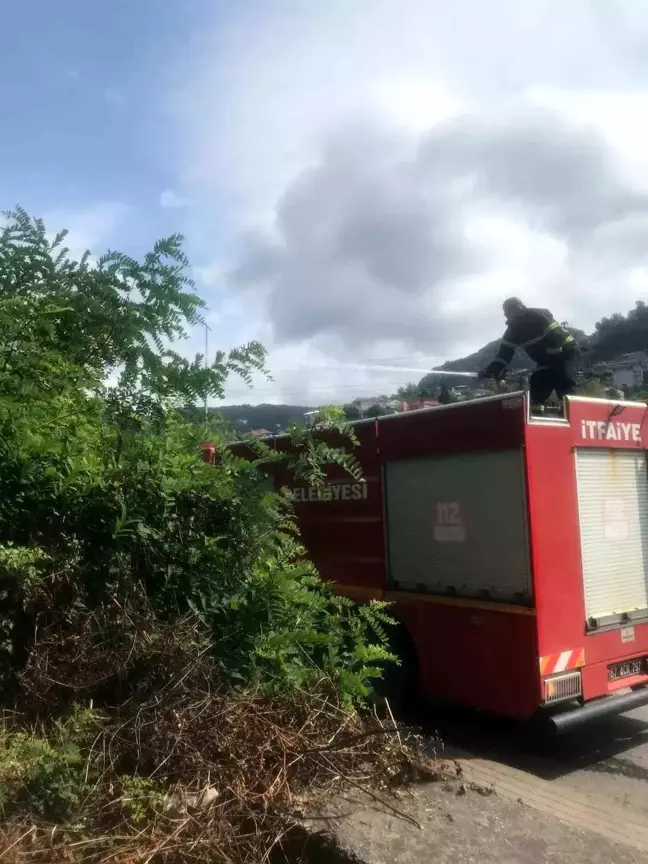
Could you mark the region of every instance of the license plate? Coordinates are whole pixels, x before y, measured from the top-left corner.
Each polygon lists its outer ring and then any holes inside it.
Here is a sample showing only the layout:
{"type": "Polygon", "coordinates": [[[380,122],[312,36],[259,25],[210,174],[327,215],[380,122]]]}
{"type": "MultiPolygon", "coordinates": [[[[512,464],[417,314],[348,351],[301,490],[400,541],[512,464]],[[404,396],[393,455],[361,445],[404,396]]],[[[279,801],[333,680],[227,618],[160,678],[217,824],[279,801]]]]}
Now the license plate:
{"type": "Polygon", "coordinates": [[[643,674],[646,672],[646,658],[639,658],[619,663],[613,664],[608,667],[608,676],[609,680],[617,680],[626,677],[643,674]]]}

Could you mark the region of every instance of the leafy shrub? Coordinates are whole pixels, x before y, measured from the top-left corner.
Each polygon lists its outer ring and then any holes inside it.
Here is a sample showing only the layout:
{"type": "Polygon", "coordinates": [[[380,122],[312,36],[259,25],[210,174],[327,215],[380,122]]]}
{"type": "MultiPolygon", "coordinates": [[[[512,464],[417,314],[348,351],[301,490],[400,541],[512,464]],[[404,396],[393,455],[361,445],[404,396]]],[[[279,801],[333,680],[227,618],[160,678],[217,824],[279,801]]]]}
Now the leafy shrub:
{"type": "Polygon", "coordinates": [[[163,810],[167,796],[162,785],[154,780],[144,777],[128,775],[124,775],[120,778],[122,790],[120,805],[126,817],[134,827],[141,828],[151,823],[159,813],[163,810]]]}
{"type": "Polygon", "coordinates": [[[33,816],[56,822],[72,818],[78,809],[87,790],[85,776],[86,761],[82,752],[90,743],[89,734],[96,734],[100,718],[89,710],[73,711],[65,723],[55,724],[48,736],[40,729],[31,734],[19,731],[5,733],[0,740],[0,806],[5,816],[17,810],[26,810],[33,816]]]}
{"type": "MultiPolygon", "coordinates": [[[[356,443],[340,412],[323,411],[316,430],[293,429],[291,452],[278,453],[261,441],[249,441],[251,459],[234,458],[217,439],[222,457],[217,465],[207,465],[200,456],[205,430],[179,411],[190,397],[221,394],[228,374],[234,372],[248,379],[252,370],[263,368],[264,349],[255,344],[218,356],[210,367],[183,359],[162,343],[182,335],[184,325],[198,322],[201,302],[184,275],[185,260],[177,237],[159,243],[141,264],[115,252],[100,259],[96,267],[68,260],[61,235],[51,244],[42,223],[17,210],[0,235],[0,277],[7,285],[0,309],[0,511],[0,669],[5,690],[20,694],[28,666],[33,683],[36,661],[30,663],[34,633],[49,634],[71,658],[78,634],[92,631],[94,643],[114,644],[113,660],[137,653],[140,638],[135,621],[152,616],[167,626],[193,614],[211,636],[218,663],[219,686],[261,686],[270,691],[309,686],[326,676],[340,688],[347,703],[362,701],[387,654],[383,627],[389,620],[379,603],[359,609],[321,584],[298,539],[289,497],[269,490],[265,469],[278,462],[316,486],[325,482],[327,466],[335,463],[357,478],[361,473],[356,459],[346,448],[356,443]],[[118,386],[107,387],[108,375],[118,375],[118,386]],[[25,315],[31,329],[27,331],[17,315],[25,315]]],[[[83,697],[109,700],[112,685],[124,696],[124,670],[95,668],[82,682],[83,697]]],[[[75,675],[68,658],[65,675],[75,675]]]]}
{"type": "Polygon", "coordinates": [[[356,440],[338,411],[323,411],[315,430],[290,430],[292,447],[280,453],[261,441],[249,440],[249,459],[236,458],[213,429],[201,428],[187,404],[223,394],[228,374],[249,375],[264,368],[264,350],[256,343],[216,357],[211,365],[182,358],[167,345],[200,319],[201,302],[191,289],[178,236],[159,242],[141,264],[116,252],[91,263],[69,261],[61,234],[51,243],[42,223],[17,210],[0,233],[0,629],[0,698],[13,707],[16,726],[0,735],[0,805],[9,824],[0,825],[0,849],[37,860],[188,860],[266,860],[292,824],[287,809],[311,783],[337,783],[342,774],[366,775],[368,759],[376,776],[393,776],[412,755],[387,729],[376,730],[353,708],[362,703],[388,654],[385,628],[391,622],[382,603],[357,607],[322,584],[300,543],[290,496],[272,489],[266,472],[278,467],[317,487],[333,464],[360,479],[360,468],[351,451],[356,440]],[[214,783],[228,791],[216,806],[175,823],[164,805],[175,786],[185,802],[214,783]],[[201,459],[201,444],[211,434],[220,452],[217,465],[201,459]],[[41,821],[60,823],[57,833],[41,821]]]}

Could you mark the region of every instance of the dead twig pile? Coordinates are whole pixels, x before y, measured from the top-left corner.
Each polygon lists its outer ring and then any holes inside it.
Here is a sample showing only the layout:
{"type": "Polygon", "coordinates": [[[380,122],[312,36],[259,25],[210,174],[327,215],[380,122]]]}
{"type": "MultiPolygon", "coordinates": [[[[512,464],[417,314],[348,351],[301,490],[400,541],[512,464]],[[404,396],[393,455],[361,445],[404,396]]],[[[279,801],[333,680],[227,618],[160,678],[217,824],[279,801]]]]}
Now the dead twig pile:
{"type": "MultiPolygon", "coordinates": [[[[371,794],[389,798],[389,787],[439,775],[443,768],[422,756],[416,738],[373,716],[364,717],[341,706],[325,680],[316,692],[299,692],[273,697],[254,692],[227,694],[214,689],[215,669],[208,651],[196,651],[195,632],[180,634],[176,627],[175,638],[168,634],[167,649],[174,665],[163,687],[110,708],[104,703],[101,714],[93,715],[93,729],[86,734],[78,807],[66,822],[56,827],[24,809],[6,822],[0,834],[0,862],[110,862],[114,864],[174,864],[178,862],[281,862],[283,843],[297,823],[328,797],[349,785],[373,790],[371,794]],[[193,647],[184,665],[178,663],[178,646],[181,641],[193,647]]],[[[51,639],[36,652],[31,675],[48,677],[40,691],[50,695],[57,662],[51,639]]],[[[147,645],[155,647],[157,668],[161,642],[140,636],[142,648],[137,663],[140,667],[147,645]]],[[[34,678],[27,689],[32,694],[40,690],[34,678]]],[[[80,693],[88,683],[86,663],[80,693]]],[[[100,664],[102,688],[105,684],[104,664],[100,664]]],[[[69,656],[70,644],[63,641],[65,657],[69,656]]]]}

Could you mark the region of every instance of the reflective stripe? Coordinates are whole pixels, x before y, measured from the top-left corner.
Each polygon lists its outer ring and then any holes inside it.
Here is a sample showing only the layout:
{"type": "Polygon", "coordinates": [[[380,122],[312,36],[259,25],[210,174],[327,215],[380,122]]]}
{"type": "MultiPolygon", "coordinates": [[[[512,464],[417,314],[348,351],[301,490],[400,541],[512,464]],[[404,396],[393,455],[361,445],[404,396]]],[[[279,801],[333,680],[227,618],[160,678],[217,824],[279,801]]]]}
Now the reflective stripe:
{"type": "Polygon", "coordinates": [[[560,653],[558,660],[555,664],[554,669],[554,673],[559,673],[565,671],[566,668],[571,659],[572,655],[572,650],[560,653]]]}
{"type": "MultiPolygon", "coordinates": [[[[525,348],[540,342],[546,338],[553,330],[560,329],[561,325],[557,322],[552,322],[546,329],[543,334],[539,336],[520,344],[520,347],[525,348]]],[[[574,338],[570,335],[567,335],[563,343],[563,345],[573,342],[574,338]]],[[[547,353],[558,353],[558,351],[563,349],[547,349],[547,353]]]]}
{"type": "Polygon", "coordinates": [[[567,336],[563,343],[563,345],[555,347],[548,347],[545,349],[547,354],[553,355],[557,355],[562,353],[564,347],[569,344],[574,342],[573,336],[567,336]]]}
{"type": "Polygon", "coordinates": [[[555,674],[570,670],[582,668],[585,664],[585,648],[579,648],[540,657],[539,660],[540,672],[542,676],[546,676],[555,674]]]}
{"type": "Polygon", "coordinates": [[[517,343],[512,342],[504,339],[502,339],[500,345],[515,349],[516,348],[518,347],[517,343]]]}

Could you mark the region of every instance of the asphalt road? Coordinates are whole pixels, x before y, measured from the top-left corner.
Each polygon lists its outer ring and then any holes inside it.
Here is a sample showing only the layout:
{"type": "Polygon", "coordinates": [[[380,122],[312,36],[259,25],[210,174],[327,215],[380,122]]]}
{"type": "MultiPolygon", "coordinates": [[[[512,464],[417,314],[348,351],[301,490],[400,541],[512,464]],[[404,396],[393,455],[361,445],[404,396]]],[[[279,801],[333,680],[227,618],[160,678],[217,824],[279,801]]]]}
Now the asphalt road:
{"type": "Polygon", "coordinates": [[[606,718],[550,742],[529,741],[528,731],[516,723],[460,711],[429,712],[426,720],[427,732],[438,733],[440,753],[451,756],[460,751],[526,772],[530,780],[534,777],[550,782],[553,790],[564,796],[572,790],[596,803],[609,802],[642,819],[648,819],[648,706],[625,714],[606,718]]]}

